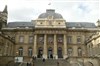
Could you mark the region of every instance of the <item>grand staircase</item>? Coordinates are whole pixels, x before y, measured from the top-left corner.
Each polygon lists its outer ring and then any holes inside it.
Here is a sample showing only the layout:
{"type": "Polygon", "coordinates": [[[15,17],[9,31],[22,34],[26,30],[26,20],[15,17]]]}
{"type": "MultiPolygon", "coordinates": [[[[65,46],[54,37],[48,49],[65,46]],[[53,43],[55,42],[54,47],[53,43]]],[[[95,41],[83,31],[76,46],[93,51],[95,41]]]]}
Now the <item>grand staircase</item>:
{"type": "MultiPolygon", "coordinates": [[[[56,59],[58,60],[54,59],[47,59],[44,61],[41,59],[37,59],[33,61],[31,66],[71,66],[68,62],[67,60],[61,59],[56,59]]],[[[24,62],[19,65],[20,66],[27,66],[27,62],[24,62]]]]}
{"type": "Polygon", "coordinates": [[[34,66],[57,66],[57,60],[49,59],[48,59],[43,62],[43,60],[42,59],[38,59],[34,61],[34,66]]]}
{"type": "Polygon", "coordinates": [[[60,59],[56,59],[58,60],[54,59],[46,59],[43,63],[43,60],[42,59],[38,59],[34,61],[34,66],[70,66],[70,65],[66,60],[60,59]]]}

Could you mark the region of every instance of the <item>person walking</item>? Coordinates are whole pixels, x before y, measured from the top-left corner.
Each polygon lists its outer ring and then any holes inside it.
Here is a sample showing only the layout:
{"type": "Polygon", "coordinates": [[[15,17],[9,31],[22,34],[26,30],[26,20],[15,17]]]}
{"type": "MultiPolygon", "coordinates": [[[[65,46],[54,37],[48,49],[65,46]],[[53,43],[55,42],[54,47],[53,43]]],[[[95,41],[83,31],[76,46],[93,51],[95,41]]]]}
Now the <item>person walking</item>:
{"type": "Polygon", "coordinates": [[[45,58],[43,58],[43,62],[45,62],[45,58]]]}

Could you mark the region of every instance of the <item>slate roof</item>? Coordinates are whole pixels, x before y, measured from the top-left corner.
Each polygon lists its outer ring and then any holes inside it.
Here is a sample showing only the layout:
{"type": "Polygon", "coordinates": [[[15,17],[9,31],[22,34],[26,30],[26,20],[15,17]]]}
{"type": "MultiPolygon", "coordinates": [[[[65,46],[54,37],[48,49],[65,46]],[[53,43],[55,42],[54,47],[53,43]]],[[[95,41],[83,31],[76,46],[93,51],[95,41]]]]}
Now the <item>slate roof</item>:
{"type": "Polygon", "coordinates": [[[54,9],[48,9],[47,8],[46,13],[44,13],[40,14],[38,18],[48,18],[46,17],[51,16],[52,17],[53,15],[53,19],[56,19],[63,18],[61,14],[57,13],[56,14],[54,9]]]}
{"type": "Polygon", "coordinates": [[[73,28],[71,27],[80,28],[96,28],[96,25],[94,23],[84,22],[67,22],[66,25],[68,28],[73,28]]]}
{"type": "MultiPolygon", "coordinates": [[[[74,28],[72,27],[79,28],[96,28],[96,25],[94,23],[84,22],[66,22],[67,29],[68,28],[74,28]]],[[[35,24],[32,22],[9,22],[7,26],[11,28],[22,27],[29,27],[33,28],[35,24]]]]}
{"type": "Polygon", "coordinates": [[[34,24],[31,22],[9,22],[7,26],[8,27],[12,28],[21,27],[34,27],[34,24]]]}
{"type": "Polygon", "coordinates": [[[7,5],[6,5],[3,11],[3,13],[8,13],[7,9],[7,5]]]}

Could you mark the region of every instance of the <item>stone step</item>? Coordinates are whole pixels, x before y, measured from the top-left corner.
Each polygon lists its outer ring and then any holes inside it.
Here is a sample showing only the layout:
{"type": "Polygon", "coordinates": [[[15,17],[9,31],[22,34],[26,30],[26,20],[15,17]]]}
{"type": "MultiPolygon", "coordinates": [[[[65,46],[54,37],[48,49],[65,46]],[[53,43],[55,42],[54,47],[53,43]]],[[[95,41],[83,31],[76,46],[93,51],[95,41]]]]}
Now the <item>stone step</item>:
{"type": "Polygon", "coordinates": [[[34,61],[34,65],[37,66],[57,66],[57,62],[59,62],[59,65],[62,66],[63,64],[63,60],[62,59],[58,60],[54,59],[49,59],[45,60],[45,61],[44,63],[42,59],[38,59],[34,61]],[[61,62],[62,62],[62,63],[61,64],[61,62]]]}
{"type": "Polygon", "coordinates": [[[57,66],[59,63],[59,66],[70,66],[70,63],[67,61],[63,59],[56,59],[58,60],[54,59],[49,59],[45,60],[45,61],[44,63],[42,59],[38,59],[34,61],[34,65],[37,66],[57,66]]]}

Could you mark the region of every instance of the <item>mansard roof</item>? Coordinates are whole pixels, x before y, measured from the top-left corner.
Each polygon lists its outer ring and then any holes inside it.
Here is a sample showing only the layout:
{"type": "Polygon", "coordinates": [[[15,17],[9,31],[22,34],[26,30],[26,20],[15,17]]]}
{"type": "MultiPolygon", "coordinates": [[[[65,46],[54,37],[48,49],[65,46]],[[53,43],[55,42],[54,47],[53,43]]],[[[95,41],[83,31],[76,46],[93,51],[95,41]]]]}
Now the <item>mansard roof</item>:
{"type": "Polygon", "coordinates": [[[34,27],[34,24],[31,22],[9,22],[7,26],[8,27],[12,28],[23,27],[32,27],[30,28],[34,27]]]}
{"type": "Polygon", "coordinates": [[[71,27],[80,28],[96,28],[96,25],[94,23],[86,22],[67,22],[66,25],[68,28],[73,28],[71,27]]]}
{"type": "MultiPolygon", "coordinates": [[[[66,22],[66,27],[69,28],[74,28],[72,27],[77,28],[96,28],[96,25],[94,23],[84,22],[66,22]]],[[[7,26],[10,28],[25,27],[29,27],[33,28],[35,25],[35,23],[33,22],[9,22],[7,26]]]]}

